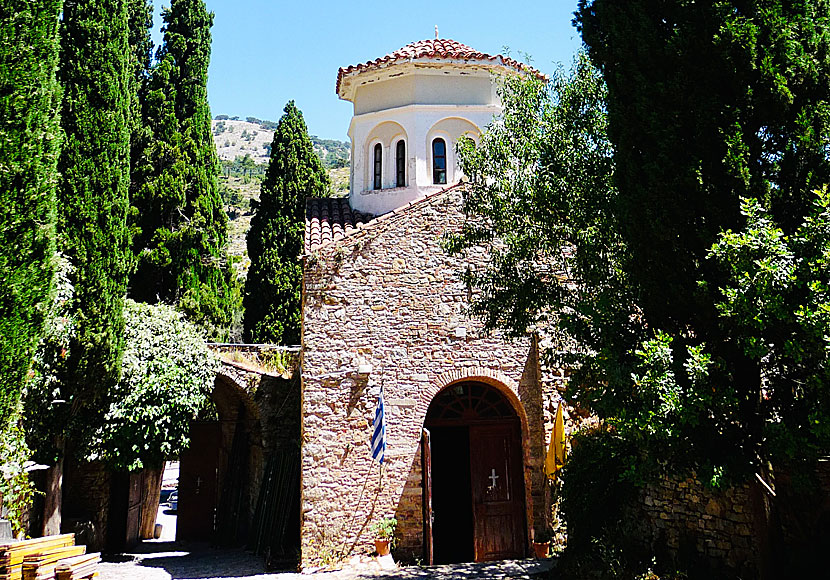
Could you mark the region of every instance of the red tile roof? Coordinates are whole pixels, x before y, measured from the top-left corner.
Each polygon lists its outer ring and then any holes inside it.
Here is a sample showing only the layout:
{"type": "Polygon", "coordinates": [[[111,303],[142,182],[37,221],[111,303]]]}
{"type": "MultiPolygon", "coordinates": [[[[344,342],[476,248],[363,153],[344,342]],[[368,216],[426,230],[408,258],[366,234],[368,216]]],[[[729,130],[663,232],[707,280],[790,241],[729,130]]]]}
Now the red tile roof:
{"type": "Polygon", "coordinates": [[[487,61],[493,64],[499,64],[532,74],[543,80],[548,79],[545,75],[537,70],[513,59],[499,54],[494,56],[476,50],[468,46],[451,39],[428,39],[412,43],[385,56],[368,62],[339,68],[335,93],[339,94],[342,80],[345,76],[351,73],[380,68],[399,60],[408,61],[420,59],[441,59],[487,61]]]}
{"type": "Polygon", "coordinates": [[[305,236],[304,244],[306,253],[328,243],[341,239],[357,228],[358,224],[364,224],[373,219],[371,215],[352,210],[348,202],[348,198],[312,198],[307,200],[306,213],[305,236]]]}
{"type": "Polygon", "coordinates": [[[465,186],[466,182],[459,182],[448,187],[428,194],[382,215],[375,216],[350,209],[348,198],[307,198],[304,250],[306,254],[332,242],[341,240],[362,228],[372,228],[391,219],[398,218],[406,219],[401,215],[422,204],[429,203],[437,199],[442,195],[465,186]]]}

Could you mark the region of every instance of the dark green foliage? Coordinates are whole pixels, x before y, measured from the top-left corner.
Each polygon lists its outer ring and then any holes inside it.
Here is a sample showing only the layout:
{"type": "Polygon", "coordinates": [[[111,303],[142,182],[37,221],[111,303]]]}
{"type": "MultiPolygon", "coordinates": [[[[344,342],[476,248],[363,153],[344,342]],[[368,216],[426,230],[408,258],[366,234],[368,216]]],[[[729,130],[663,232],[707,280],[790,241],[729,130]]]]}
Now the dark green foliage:
{"type": "Polygon", "coordinates": [[[163,12],[164,42],[157,55],[158,61],[151,74],[143,107],[145,123],[151,134],[133,168],[133,195],[131,211],[137,267],[131,281],[130,295],[138,300],[152,303],[158,300],[175,303],[214,338],[224,338],[239,307],[240,297],[239,285],[226,253],[227,222],[217,185],[219,164],[212,138],[207,93],[207,81],[213,14],[206,11],[203,0],[175,0],[163,12]]]}
{"type": "Polygon", "coordinates": [[[327,195],[329,184],[328,176],[313,148],[301,113],[291,100],[285,108],[274,135],[269,166],[261,190],[261,195],[247,238],[248,254],[251,260],[245,290],[244,339],[249,342],[296,344],[300,342],[301,290],[302,268],[299,258],[302,253],[306,198],[327,195]]]}
{"type": "Polygon", "coordinates": [[[565,578],[629,578],[640,577],[636,572],[643,573],[652,562],[644,553],[643,546],[637,544],[637,531],[632,529],[631,504],[640,491],[631,480],[631,467],[640,459],[641,451],[632,443],[608,430],[597,430],[589,433],[580,433],[573,438],[571,446],[572,450],[563,473],[563,494],[561,506],[568,524],[568,546],[557,567],[558,574],[565,578]]]}
{"type": "MultiPolygon", "coordinates": [[[[620,266],[627,273],[641,316],[662,346],[643,349],[644,384],[656,384],[650,376],[671,385],[663,395],[667,441],[675,441],[678,455],[693,449],[702,463],[711,462],[715,482],[724,466],[739,474],[754,469],[770,458],[795,463],[814,458],[830,445],[826,424],[830,407],[828,388],[827,273],[826,196],[817,202],[815,192],[830,180],[830,4],[824,0],[693,3],[689,2],[581,0],[577,20],[593,61],[601,68],[608,87],[609,136],[615,147],[618,231],[629,252],[620,266]]],[[[581,392],[594,401],[607,396],[605,387],[581,392]]],[[[618,397],[630,387],[621,381],[610,389],[618,397]]],[[[633,424],[641,424],[646,414],[635,412],[633,424]]]]}
{"type": "Polygon", "coordinates": [[[122,0],[68,0],[64,3],[60,76],[64,91],[61,121],[66,137],[59,161],[58,210],[59,246],[75,269],[71,279],[75,293],[73,315],[77,325],[77,333],[69,344],[57,398],[66,400],[72,416],[78,423],[63,425],[71,434],[73,429],[89,434],[90,416],[98,416],[105,407],[109,389],[118,380],[123,344],[123,307],[129,264],[129,238],[126,220],[128,201],[129,165],[129,111],[130,61],[126,5],[122,0]]]}
{"type": "Polygon", "coordinates": [[[150,33],[152,26],[152,6],[148,0],[127,0],[127,6],[129,33],[129,43],[131,51],[130,60],[129,94],[130,98],[129,126],[130,136],[130,164],[131,170],[130,199],[135,198],[138,187],[133,169],[141,165],[145,151],[152,138],[152,130],[145,120],[142,108],[147,99],[148,83],[151,67],[153,44],[150,33]]]}
{"type": "MultiPolygon", "coordinates": [[[[581,59],[572,78],[555,75],[549,94],[531,80],[506,82],[504,117],[484,134],[478,147],[462,146],[460,163],[471,180],[465,200],[470,217],[461,236],[449,240],[451,251],[482,244],[492,251],[489,268],[465,276],[479,291],[473,306],[490,328],[503,328],[516,337],[537,329],[555,334],[561,361],[575,369],[569,380],[568,399],[600,417],[604,429],[594,442],[580,438],[567,467],[565,489],[571,555],[582,553],[622,577],[632,563],[626,530],[618,528],[613,495],[659,473],[693,474],[713,487],[783,468],[809,485],[815,460],[830,450],[830,200],[825,185],[830,178],[830,22],[827,2],[723,2],[582,0],[578,18],[596,70],[581,59]]],[[[770,499],[783,520],[792,516],[792,503],[770,499]]]]}
{"type": "Polygon", "coordinates": [[[59,146],[58,113],[61,92],[55,78],[58,59],[58,18],[61,7],[61,0],[8,0],[0,10],[0,206],[2,210],[0,217],[0,431],[6,426],[16,409],[34,348],[41,334],[52,276],[54,247],[56,166],[59,146]]]}
{"type": "MultiPolygon", "coordinates": [[[[718,30],[717,39],[732,38],[726,63],[706,57],[705,33],[684,29],[694,12],[710,10],[709,5],[596,2],[597,15],[586,8],[583,18],[613,28],[594,37],[608,87],[607,100],[600,78],[582,60],[571,80],[557,74],[548,95],[531,81],[507,82],[504,118],[484,135],[478,148],[462,145],[461,162],[471,181],[465,202],[472,218],[450,250],[486,243],[492,251],[490,268],[465,275],[481,291],[473,306],[490,328],[504,328],[516,336],[540,326],[559,333],[562,361],[576,369],[569,384],[569,397],[616,427],[617,433],[646,452],[636,469],[659,462],[672,471],[693,470],[712,486],[751,475],[768,461],[809,469],[810,462],[830,448],[830,360],[830,292],[828,195],[818,185],[828,178],[826,145],[830,139],[825,113],[829,84],[809,81],[830,72],[824,33],[811,37],[812,25],[777,6],[739,20],[756,35],[738,40],[727,34],[739,9],[710,13],[699,21],[718,30]],[[680,97],[699,83],[716,90],[708,76],[730,77],[728,66],[736,66],[744,99],[680,97]],[[776,91],[792,94],[791,120],[777,106],[758,117],[766,109],[753,101],[776,91]],[[775,84],[765,74],[751,75],[731,60],[744,44],[754,56],[747,69],[775,66],[775,84]],[[669,95],[666,83],[649,76],[661,51],[675,56],[661,74],[681,86],[669,95]],[[662,9],[672,30],[663,41],[669,45],[690,34],[673,52],[646,32],[663,39],[662,9]],[[776,43],[783,28],[791,38],[806,37],[784,51],[776,43]]],[[[800,8],[823,23],[824,2],[800,8]]]]}

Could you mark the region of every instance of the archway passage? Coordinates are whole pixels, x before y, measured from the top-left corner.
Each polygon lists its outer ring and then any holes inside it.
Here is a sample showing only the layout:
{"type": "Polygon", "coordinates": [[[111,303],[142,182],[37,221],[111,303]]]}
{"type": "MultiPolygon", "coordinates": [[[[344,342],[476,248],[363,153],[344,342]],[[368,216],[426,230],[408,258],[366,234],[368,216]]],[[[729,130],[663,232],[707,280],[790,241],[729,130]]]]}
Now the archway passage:
{"type": "Polygon", "coordinates": [[[469,381],[450,385],[435,396],[427,412],[424,437],[424,489],[426,558],[436,563],[494,560],[525,557],[526,552],[526,511],[522,464],[521,427],[519,417],[509,401],[495,388],[484,383],[469,381]]]}

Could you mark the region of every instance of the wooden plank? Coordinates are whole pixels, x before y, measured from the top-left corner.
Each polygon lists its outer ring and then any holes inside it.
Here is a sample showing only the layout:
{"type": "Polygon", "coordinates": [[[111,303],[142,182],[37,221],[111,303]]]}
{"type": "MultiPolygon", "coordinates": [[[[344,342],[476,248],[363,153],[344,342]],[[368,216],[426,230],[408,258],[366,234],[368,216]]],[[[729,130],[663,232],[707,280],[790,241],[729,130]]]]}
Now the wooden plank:
{"type": "Polygon", "coordinates": [[[61,546],[74,544],[74,533],[64,534],[48,536],[26,540],[11,542],[0,543],[0,552],[20,550],[33,545],[44,545],[50,543],[55,543],[56,546],[60,545],[61,546]]]}
{"type": "Polygon", "coordinates": [[[51,580],[55,578],[55,570],[58,562],[63,559],[86,554],[86,546],[81,545],[79,546],[68,546],[53,549],[40,554],[27,556],[24,560],[23,565],[23,580],[51,580]]]}
{"type": "Polygon", "coordinates": [[[93,577],[97,571],[97,566],[101,559],[100,552],[67,558],[62,560],[56,565],[56,576],[57,580],[75,580],[93,577]]]}
{"type": "Polygon", "coordinates": [[[84,555],[86,551],[86,546],[82,545],[74,545],[55,548],[37,554],[26,556],[23,563],[24,567],[31,565],[34,566],[50,563],[54,563],[62,559],[77,556],[84,555]]]}
{"type": "Polygon", "coordinates": [[[0,544],[0,580],[22,580],[23,572],[23,562],[25,558],[42,552],[74,545],[74,534],[62,534],[14,542],[0,544]]]}

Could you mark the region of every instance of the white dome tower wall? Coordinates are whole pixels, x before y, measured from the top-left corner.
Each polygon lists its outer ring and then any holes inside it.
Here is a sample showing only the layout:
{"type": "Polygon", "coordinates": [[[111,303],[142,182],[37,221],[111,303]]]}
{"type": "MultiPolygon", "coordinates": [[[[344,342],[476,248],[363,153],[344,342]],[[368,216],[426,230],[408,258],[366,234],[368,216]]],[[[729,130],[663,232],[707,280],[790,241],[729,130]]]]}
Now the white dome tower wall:
{"type": "Polygon", "coordinates": [[[462,177],[456,158],[456,144],[463,134],[477,140],[483,129],[502,111],[496,88],[496,75],[526,73],[545,79],[544,75],[507,57],[486,55],[455,41],[437,38],[411,44],[385,57],[362,64],[340,69],[337,82],[338,96],[354,104],[354,114],[349,130],[352,151],[349,204],[354,210],[374,215],[386,213],[424,196],[452,185],[462,177]],[[443,139],[444,156],[434,154],[433,145],[436,139],[443,139]]]}

